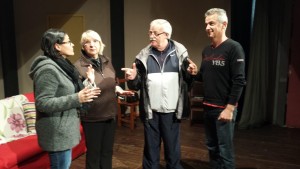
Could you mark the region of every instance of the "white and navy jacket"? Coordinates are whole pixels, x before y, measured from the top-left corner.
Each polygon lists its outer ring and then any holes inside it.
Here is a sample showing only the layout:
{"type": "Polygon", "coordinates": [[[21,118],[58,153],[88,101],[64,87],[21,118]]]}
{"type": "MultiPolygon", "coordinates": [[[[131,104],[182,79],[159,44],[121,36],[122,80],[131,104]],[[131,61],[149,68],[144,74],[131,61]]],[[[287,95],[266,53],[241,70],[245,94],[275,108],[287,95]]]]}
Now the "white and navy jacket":
{"type": "Polygon", "coordinates": [[[192,78],[187,71],[187,68],[189,64],[187,60],[188,56],[187,49],[181,44],[173,40],[169,40],[169,46],[167,49],[167,54],[165,59],[162,65],[160,65],[154,52],[155,49],[149,45],[140,51],[140,52],[136,57],[135,63],[136,63],[138,73],[135,79],[128,81],[128,87],[133,90],[140,90],[140,105],[139,107],[141,119],[144,120],[152,119],[152,112],[168,113],[175,112],[178,120],[189,116],[189,107],[188,92],[191,81],[192,83],[192,78]]]}

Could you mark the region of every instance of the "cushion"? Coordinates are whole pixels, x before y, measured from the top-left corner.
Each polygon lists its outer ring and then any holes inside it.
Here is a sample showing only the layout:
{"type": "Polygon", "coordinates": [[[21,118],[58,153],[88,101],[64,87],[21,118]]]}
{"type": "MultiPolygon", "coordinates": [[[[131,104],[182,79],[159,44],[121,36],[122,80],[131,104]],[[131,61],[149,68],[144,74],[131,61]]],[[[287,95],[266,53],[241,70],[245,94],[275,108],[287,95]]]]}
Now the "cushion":
{"type": "Polygon", "coordinates": [[[22,104],[23,106],[23,111],[26,123],[27,129],[28,134],[36,134],[35,126],[36,118],[36,114],[35,103],[33,102],[26,102],[22,104]]]}
{"type": "Polygon", "coordinates": [[[22,103],[27,102],[27,98],[25,96],[21,95],[17,95],[5,99],[1,99],[0,102],[0,144],[1,144],[21,138],[28,136],[25,119],[23,114],[23,110],[22,103]]]}
{"type": "Polygon", "coordinates": [[[22,95],[26,96],[29,102],[34,102],[35,101],[34,94],[33,92],[28,92],[30,93],[25,93],[22,95]]]}
{"type": "MultiPolygon", "coordinates": [[[[27,137],[9,142],[5,144],[0,145],[0,169],[7,168],[7,169],[14,168],[18,168],[22,165],[20,163],[30,160],[32,158],[39,156],[39,154],[43,153],[43,150],[39,147],[37,139],[37,135],[32,135],[27,137]],[[19,165],[19,167],[15,167],[19,165]]],[[[38,169],[36,168],[31,168],[34,169],[38,169]]]]}

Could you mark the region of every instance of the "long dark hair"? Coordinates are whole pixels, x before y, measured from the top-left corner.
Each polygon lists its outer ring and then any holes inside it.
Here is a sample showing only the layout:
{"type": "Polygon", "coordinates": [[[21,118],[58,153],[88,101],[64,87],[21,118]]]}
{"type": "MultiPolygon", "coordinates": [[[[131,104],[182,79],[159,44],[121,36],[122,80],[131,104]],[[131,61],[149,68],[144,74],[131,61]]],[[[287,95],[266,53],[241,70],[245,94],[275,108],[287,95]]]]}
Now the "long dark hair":
{"type": "Polygon", "coordinates": [[[41,42],[41,48],[43,51],[45,56],[47,56],[51,58],[52,59],[62,57],[59,52],[55,47],[54,47],[56,43],[61,44],[63,43],[64,39],[67,34],[64,31],[57,29],[50,28],[43,34],[41,42]]]}
{"type": "Polygon", "coordinates": [[[55,44],[62,44],[67,33],[61,30],[51,28],[46,31],[43,35],[41,42],[41,48],[43,51],[45,56],[49,57],[51,59],[59,65],[61,69],[62,69],[71,77],[75,88],[75,92],[76,92],[80,91],[83,87],[82,81],[81,81],[79,77],[79,73],[73,64],[67,59],[62,56],[59,51],[55,48],[55,44]]]}
{"type": "MultiPolygon", "coordinates": [[[[80,90],[84,88],[84,86],[81,81],[79,72],[78,71],[75,67],[68,59],[63,57],[60,53],[55,47],[55,44],[63,44],[64,39],[67,34],[64,31],[57,29],[50,28],[43,35],[41,42],[41,48],[43,51],[45,56],[49,57],[51,59],[56,63],[57,63],[59,67],[63,70],[71,77],[73,84],[75,88],[75,92],[79,92],[80,90]]],[[[81,107],[77,109],[79,109],[81,113],[86,114],[88,109],[89,109],[89,104],[87,103],[83,103],[81,107]]]]}

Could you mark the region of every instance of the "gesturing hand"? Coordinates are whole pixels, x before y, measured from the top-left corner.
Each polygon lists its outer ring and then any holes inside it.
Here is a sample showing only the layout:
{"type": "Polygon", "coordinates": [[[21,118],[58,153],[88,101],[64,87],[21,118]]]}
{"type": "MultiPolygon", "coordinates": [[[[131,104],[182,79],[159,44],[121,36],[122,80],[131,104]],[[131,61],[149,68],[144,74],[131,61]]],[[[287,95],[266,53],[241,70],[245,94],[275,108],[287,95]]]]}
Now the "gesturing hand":
{"type": "Polygon", "coordinates": [[[189,67],[188,65],[187,71],[192,75],[196,75],[198,70],[197,66],[193,61],[188,58],[187,59],[189,63],[189,67]]]}
{"type": "Polygon", "coordinates": [[[136,64],[134,63],[133,62],[132,68],[122,68],[121,70],[125,72],[125,77],[127,80],[131,80],[135,79],[135,78],[137,74],[136,64]]]}
{"type": "Polygon", "coordinates": [[[93,101],[93,99],[98,97],[98,96],[101,92],[101,90],[97,87],[92,89],[85,88],[81,90],[78,94],[80,104],[81,103],[89,102],[93,101]]]}
{"type": "Polygon", "coordinates": [[[94,70],[91,64],[87,67],[87,70],[86,75],[90,83],[94,83],[95,77],[94,70]]]}
{"type": "Polygon", "coordinates": [[[119,95],[124,96],[134,96],[135,94],[133,91],[129,90],[122,90],[124,91],[120,91],[119,94],[119,95]]]}

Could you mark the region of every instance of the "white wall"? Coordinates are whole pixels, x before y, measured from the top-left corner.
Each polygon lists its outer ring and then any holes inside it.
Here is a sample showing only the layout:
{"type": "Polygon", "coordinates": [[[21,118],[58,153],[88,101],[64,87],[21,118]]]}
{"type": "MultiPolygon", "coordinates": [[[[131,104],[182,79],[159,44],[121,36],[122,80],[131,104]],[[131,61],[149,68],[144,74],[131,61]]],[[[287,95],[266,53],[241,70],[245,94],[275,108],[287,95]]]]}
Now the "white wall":
{"type": "MultiPolygon", "coordinates": [[[[173,33],[172,38],[185,45],[188,50],[190,56],[199,66],[201,61],[201,51],[209,42],[205,32],[204,21],[204,12],[210,8],[215,7],[224,8],[230,17],[230,0],[209,0],[211,1],[195,0],[184,1],[178,0],[124,0],[125,45],[125,66],[130,67],[136,55],[142,48],[148,44],[148,38],[147,34],[150,22],[154,19],[161,18],[167,19],[171,24],[173,28],[173,33]]],[[[27,0],[25,1],[14,1],[15,21],[17,52],[19,71],[18,69],[20,94],[33,91],[32,85],[32,81],[28,76],[30,66],[34,58],[41,54],[40,47],[40,40],[42,35],[47,29],[47,15],[63,15],[67,14],[84,16],[84,25],[85,29],[92,29],[98,32],[101,36],[106,46],[104,54],[111,56],[110,22],[110,0],[74,0],[70,1],[52,0],[27,0]]],[[[227,34],[230,38],[230,20],[227,34]]],[[[2,78],[0,78],[0,86],[2,90],[1,83],[2,78]]]]}

